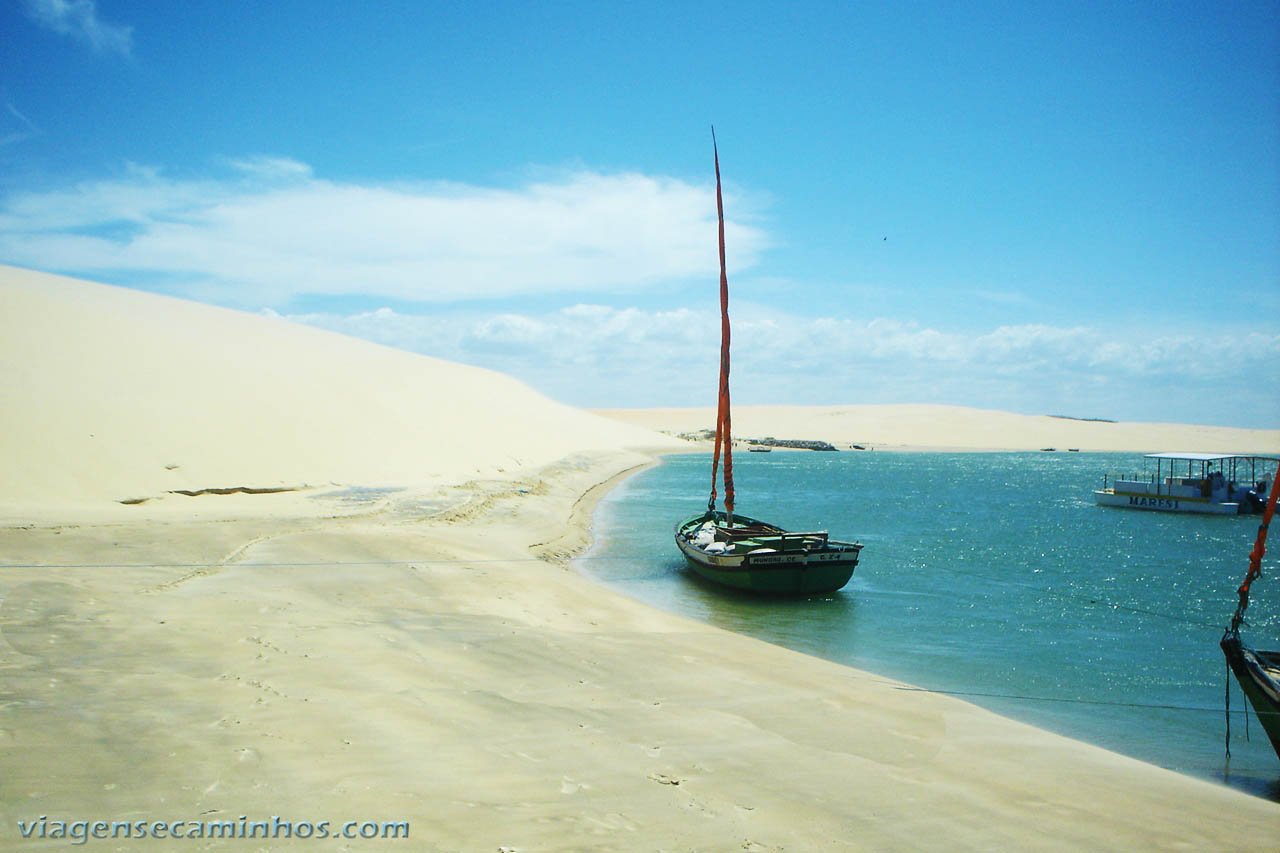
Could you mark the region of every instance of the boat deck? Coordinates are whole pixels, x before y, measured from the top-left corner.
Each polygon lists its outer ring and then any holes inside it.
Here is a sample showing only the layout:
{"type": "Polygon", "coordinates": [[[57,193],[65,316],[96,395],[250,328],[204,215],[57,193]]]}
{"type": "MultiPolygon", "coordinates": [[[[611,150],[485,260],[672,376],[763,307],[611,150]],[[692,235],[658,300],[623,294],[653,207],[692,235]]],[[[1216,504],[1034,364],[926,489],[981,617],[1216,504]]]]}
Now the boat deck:
{"type": "Polygon", "coordinates": [[[829,546],[829,537],[826,531],[804,532],[787,532],[762,526],[764,529],[720,529],[717,540],[732,543],[736,548],[749,552],[762,547],[784,552],[822,550],[829,546]]]}

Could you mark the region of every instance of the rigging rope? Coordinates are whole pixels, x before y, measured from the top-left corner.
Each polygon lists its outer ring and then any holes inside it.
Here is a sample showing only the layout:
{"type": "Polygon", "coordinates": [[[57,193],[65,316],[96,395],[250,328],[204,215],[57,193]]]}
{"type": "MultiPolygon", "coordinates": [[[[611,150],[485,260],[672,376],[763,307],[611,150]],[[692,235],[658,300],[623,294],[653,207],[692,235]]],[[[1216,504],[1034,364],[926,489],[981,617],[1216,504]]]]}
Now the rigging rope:
{"type": "Polygon", "coordinates": [[[1195,619],[1185,614],[1177,614],[1122,604],[1097,594],[1062,592],[1051,586],[1032,584],[979,572],[958,569],[953,566],[941,565],[931,568],[935,570],[965,577],[981,579],[994,584],[1016,587],[1034,592],[1044,596],[1052,597],[1086,606],[1155,617],[1199,628],[1216,628],[1219,623],[1195,619]]]}
{"type": "Polygon", "coordinates": [[[963,697],[986,698],[1068,704],[1079,704],[1097,706],[1181,711],[1205,713],[1217,713],[1219,709],[1210,707],[1161,703],[1148,703],[1128,701],[1063,697],[1003,692],[933,688],[910,685],[895,687],[902,692],[920,692],[963,697]]]}
{"type": "Polygon", "coordinates": [[[1249,604],[1249,593],[1252,582],[1261,575],[1261,565],[1266,549],[1266,542],[1269,525],[1277,507],[1277,497],[1280,493],[1280,463],[1278,463],[1276,475],[1273,477],[1269,492],[1267,503],[1249,559],[1249,567],[1244,580],[1238,590],[1239,602],[1229,627],[1225,636],[1238,636],[1240,626],[1244,620],[1244,614],[1249,604]]]}

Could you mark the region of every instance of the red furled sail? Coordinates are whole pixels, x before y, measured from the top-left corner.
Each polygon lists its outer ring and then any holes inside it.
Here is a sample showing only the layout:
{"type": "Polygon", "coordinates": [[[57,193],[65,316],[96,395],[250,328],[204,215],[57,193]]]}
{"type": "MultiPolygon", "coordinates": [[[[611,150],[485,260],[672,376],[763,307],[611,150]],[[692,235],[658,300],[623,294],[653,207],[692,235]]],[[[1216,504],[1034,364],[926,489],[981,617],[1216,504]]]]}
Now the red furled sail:
{"type": "Polygon", "coordinates": [[[732,463],[732,441],[729,382],[730,366],[730,323],[728,309],[728,289],[725,246],[725,226],[720,171],[714,128],[712,128],[716,183],[720,274],[721,342],[720,368],[715,441],[713,456],[711,490],[707,511],[714,512],[717,495],[717,473],[723,447],[725,496],[724,502],[728,525],[732,525],[734,494],[732,463]]]}

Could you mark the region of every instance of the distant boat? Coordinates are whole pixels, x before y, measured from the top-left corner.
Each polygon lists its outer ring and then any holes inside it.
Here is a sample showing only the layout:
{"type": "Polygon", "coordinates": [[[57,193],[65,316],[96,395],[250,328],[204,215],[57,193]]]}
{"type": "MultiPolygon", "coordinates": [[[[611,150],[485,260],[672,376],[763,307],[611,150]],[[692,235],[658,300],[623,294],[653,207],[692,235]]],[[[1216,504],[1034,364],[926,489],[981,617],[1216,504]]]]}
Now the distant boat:
{"type": "Polygon", "coordinates": [[[772,448],[767,446],[753,445],[748,447],[748,452],[759,453],[768,453],[772,451],[772,448]]]}
{"type": "MultiPolygon", "coordinates": [[[[1244,613],[1248,606],[1251,583],[1261,575],[1261,565],[1265,552],[1268,527],[1275,513],[1278,489],[1272,489],[1264,510],[1262,519],[1249,560],[1249,567],[1244,580],[1237,590],[1239,601],[1231,622],[1219,643],[1229,666],[1251,704],[1276,753],[1280,758],[1280,652],[1254,650],[1242,641],[1239,630],[1244,621],[1244,613]]],[[[1280,480],[1280,465],[1275,477],[1280,480]]]]}
{"type": "Polygon", "coordinates": [[[1140,477],[1105,475],[1103,488],[1094,492],[1096,504],[1147,510],[1212,514],[1248,514],[1261,512],[1274,483],[1267,483],[1265,469],[1280,460],[1275,457],[1200,453],[1156,453],[1147,455],[1148,471],[1140,477]],[[1154,473],[1149,469],[1154,462],[1154,473]]]}
{"type": "Polygon", "coordinates": [[[813,595],[836,591],[848,583],[857,565],[862,544],[832,541],[825,531],[792,533],[778,526],[734,513],[730,395],[729,390],[730,340],[723,204],[718,157],[713,130],[720,265],[721,350],[717,416],[711,476],[711,490],[706,512],[678,522],[674,534],[676,544],[692,570],[705,579],[727,587],[771,595],[813,595]],[[723,448],[724,511],[716,510],[718,475],[723,448]]]}

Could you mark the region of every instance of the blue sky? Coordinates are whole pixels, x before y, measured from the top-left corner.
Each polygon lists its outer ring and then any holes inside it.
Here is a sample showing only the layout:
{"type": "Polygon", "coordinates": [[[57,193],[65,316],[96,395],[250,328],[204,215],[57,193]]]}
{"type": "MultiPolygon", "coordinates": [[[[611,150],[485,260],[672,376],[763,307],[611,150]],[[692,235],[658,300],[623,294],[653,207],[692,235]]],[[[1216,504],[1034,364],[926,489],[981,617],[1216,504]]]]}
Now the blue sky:
{"type": "Polygon", "coordinates": [[[0,8],[0,261],[287,317],[412,350],[510,372],[560,400],[584,406],[714,405],[717,339],[715,225],[709,125],[716,124],[725,179],[735,339],[734,401],[812,404],[931,402],[1088,417],[1280,428],[1280,3],[362,3],[15,0],[0,8]]]}

